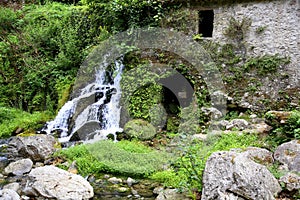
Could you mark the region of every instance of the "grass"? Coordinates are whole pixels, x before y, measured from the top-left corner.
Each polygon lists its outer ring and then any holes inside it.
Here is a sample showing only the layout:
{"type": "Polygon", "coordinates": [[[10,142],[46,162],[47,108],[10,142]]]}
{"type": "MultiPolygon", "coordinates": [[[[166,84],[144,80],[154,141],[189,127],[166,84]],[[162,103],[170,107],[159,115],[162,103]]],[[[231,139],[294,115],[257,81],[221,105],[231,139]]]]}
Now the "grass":
{"type": "Polygon", "coordinates": [[[109,140],[104,140],[92,144],[80,145],[59,151],[55,155],[67,159],[70,163],[75,160],[77,164],[78,170],[81,175],[96,174],[102,172],[109,172],[115,174],[131,176],[136,177],[146,177],[157,171],[162,168],[163,164],[168,160],[167,154],[163,152],[154,151],[137,141],[122,141],[115,143],[109,140]]]}
{"type": "Polygon", "coordinates": [[[33,114],[18,109],[12,108],[0,107],[0,138],[5,138],[10,137],[13,132],[17,129],[20,128],[24,129],[28,133],[35,132],[35,130],[42,127],[45,123],[47,121],[51,118],[51,114],[47,112],[39,112],[31,113],[33,114]]]}

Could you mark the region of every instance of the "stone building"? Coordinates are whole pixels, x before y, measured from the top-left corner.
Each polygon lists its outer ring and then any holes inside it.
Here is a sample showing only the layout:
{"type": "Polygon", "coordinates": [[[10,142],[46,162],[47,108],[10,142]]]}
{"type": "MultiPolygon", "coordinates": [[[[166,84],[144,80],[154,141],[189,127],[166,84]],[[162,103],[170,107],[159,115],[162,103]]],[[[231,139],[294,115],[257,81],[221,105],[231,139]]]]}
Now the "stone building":
{"type": "MultiPolygon", "coordinates": [[[[296,93],[287,93],[291,96],[296,96],[300,97],[300,9],[300,0],[258,0],[254,1],[246,0],[192,0],[188,1],[180,0],[164,0],[170,4],[182,4],[189,11],[187,15],[189,15],[185,30],[181,30],[190,35],[201,35],[204,40],[211,40],[223,44],[234,43],[240,46],[240,52],[248,56],[258,57],[265,55],[277,55],[290,58],[290,62],[281,72],[288,73],[288,84],[283,84],[278,80],[267,79],[263,80],[264,86],[260,88],[265,93],[269,93],[267,96],[274,100],[278,92],[286,89],[295,88],[296,93]],[[232,33],[229,31],[229,27],[236,25],[232,33]]],[[[299,99],[296,97],[293,104],[299,104],[299,99]]]]}

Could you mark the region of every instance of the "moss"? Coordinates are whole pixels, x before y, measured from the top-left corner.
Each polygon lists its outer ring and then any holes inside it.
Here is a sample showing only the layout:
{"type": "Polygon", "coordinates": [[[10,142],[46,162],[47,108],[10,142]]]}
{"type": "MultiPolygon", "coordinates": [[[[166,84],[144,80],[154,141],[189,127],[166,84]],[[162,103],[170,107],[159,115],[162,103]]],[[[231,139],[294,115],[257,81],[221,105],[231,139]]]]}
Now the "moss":
{"type": "Polygon", "coordinates": [[[124,132],[130,136],[132,138],[137,138],[143,140],[151,139],[151,138],[155,136],[156,132],[156,130],[154,126],[146,121],[139,119],[134,119],[136,120],[132,120],[125,124],[124,128],[124,132]]]}

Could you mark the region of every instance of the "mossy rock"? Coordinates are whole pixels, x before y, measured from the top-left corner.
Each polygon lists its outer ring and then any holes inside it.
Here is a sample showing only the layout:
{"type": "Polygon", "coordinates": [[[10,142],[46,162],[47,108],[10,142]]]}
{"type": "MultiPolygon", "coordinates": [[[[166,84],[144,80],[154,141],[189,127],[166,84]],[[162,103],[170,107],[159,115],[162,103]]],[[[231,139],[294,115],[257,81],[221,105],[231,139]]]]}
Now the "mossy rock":
{"type": "Polygon", "coordinates": [[[145,121],[141,119],[135,119],[126,123],[124,127],[124,132],[133,138],[137,138],[141,140],[147,140],[153,138],[156,134],[156,130],[154,126],[146,121],[145,121]]]}

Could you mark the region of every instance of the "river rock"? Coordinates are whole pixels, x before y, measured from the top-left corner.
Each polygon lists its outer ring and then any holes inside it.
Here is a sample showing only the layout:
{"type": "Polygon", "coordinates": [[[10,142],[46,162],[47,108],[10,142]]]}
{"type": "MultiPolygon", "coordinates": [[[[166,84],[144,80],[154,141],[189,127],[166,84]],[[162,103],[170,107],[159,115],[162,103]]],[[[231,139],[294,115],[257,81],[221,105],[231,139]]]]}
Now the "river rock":
{"type": "Polygon", "coordinates": [[[3,185],[3,189],[7,189],[12,190],[17,192],[19,190],[20,186],[20,184],[16,182],[8,184],[4,186],[3,185]]]}
{"type": "Polygon", "coordinates": [[[166,190],[162,190],[156,198],[156,200],[180,200],[178,199],[183,200],[187,200],[191,199],[185,196],[187,195],[182,194],[177,191],[177,189],[164,189],[166,190]]]}
{"type": "Polygon", "coordinates": [[[285,175],[280,178],[279,181],[282,183],[284,183],[287,189],[287,190],[291,191],[295,190],[299,190],[300,188],[300,176],[292,173],[289,173],[285,175]]]}
{"type": "Polygon", "coordinates": [[[16,191],[9,189],[2,189],[4,190],[0,190],[0,199],[5,200],[20,200],[20,197],[16,191]]]}
{"type": "Polygon", "coordinates": [[[109,177],[108,181],[114,184],[118,184],[122,183],[122,179],[114,177],[110,178],[109,177]]]}
{"type": "Polygon", "coordinates": [[[22,137],[13,137],[9,143],[7,149],[9,157],[9,158],[13,159],[20,158],[29,158],[34,161],[43,161],[51,154],[55,151],[55,150],[54,146],[56,142],[54,137],[49,135],[34,135],[36,136],[22,137]]]}
{"type": "Polygon", "coordinates": [[[300,173],[300,140],[294,140],[286,143],[284,143],[277,147],[274,154],[274,158],[281,163],[287,168],[291,171],[297,172],[300,173]]]}
{"type": "MultiPolygon", "coordinates": [[[[258,149],[249,149],[250,153],[246,151],[244,152],[238,152],[238,150],[218,152],[212,154],[207,161],[203,176],[203,181],[202,200],[229,199],[238,199],[240,198],[256,200],[256,199],[267,200],[276,199],[274,198],[281,190],[281,188],[275,177],[271,174],[265,166],[254,162],[255,158],[259,151],[258,149]]],[[[261,156],[259,160],[269,160],[270,153],[265,152],[268,150],[263,150],[260,152],[264,152],[261,156]]]]}
{"type": "Polygon", "coordinates": [[[28,159],[22,159],[11,163],[4,169],[4,173],[6,174],[23,175],[25,173],[30,172],[31,168],[32,170],[33,163],[30,159],[26,158],[28,159]]]}
{"type": "Polygon", "coordinates": [[[64,170],[58,168],[54,166],[50,165],[50,166],[39,167],[34,169],[29,173],[27,182],[26,187],[23,191],[25,195],[32,196],[41,196],[45,198],[66,199],[79,200],[92,198],[94,195],[93,189],[89,183],[82,177],[78,175],[70,173],[64,170]]]}
{"type": "Polygon", "coordinates": [[[127,185],[130,187],[134,184],[136,184],[138,182],[130,177],[128,177],[126,181],[127,185]]]}
{"type": "Polygon", "coordinates": [[[93,135],[98,131],[102,128],[101,127],[99,121],[91,121],[84,123],[82,126],[77,129],[70,139],[70,141],[76,141],[92,139],[93,135]]]}

